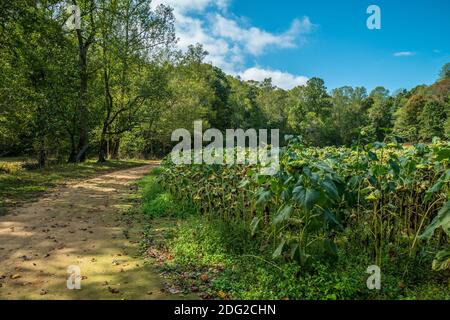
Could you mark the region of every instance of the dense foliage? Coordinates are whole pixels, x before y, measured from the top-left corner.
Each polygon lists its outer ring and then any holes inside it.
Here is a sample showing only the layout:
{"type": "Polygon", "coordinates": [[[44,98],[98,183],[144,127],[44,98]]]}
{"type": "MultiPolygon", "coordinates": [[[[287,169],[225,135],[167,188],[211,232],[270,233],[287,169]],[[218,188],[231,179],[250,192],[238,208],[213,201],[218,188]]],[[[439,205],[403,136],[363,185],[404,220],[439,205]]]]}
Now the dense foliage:
{"type": "Polygon", "coordinates": [[[419,144],[412,147],[405,147],[397,143],[377,143],[349,148],[308,148],[294,140],[281,152],[281,170],[274,176],[260,176],[258,166],[183,165],[177,167],[167,160],[161,175],[161,184],[183,202],[192,203],[200,214],[206,217],[220,217],[224,222],[245,224],[252,235],[269,242],[273,249],[273,258],[285,258],[306,266],[313,261],[339,256],[339,244],[346,241],[364,243],[366,252],[375,265],[383,265],[394,254],[410,259],[427,252],[440,250],[433,265],[435,269],[447,269],[449,264],[449,193],[450,171],[448,167],[450,156],[450,144],[436,140],[430,145],[419,144]]]}
{"type": "Polygon", "coordinates": [[[449,138],[449,94],[450,82],[447,63],[443,68],[438,81],[430,86],[421,85],[409,91],[400,90],[393,94],[381,86],[369,92],[364,88],[343,87],[328,91],[322,78],[311,78],[306,85],[287,90],[274,86],[269,78],[261,82],[247,81],[226,74],[218,68],[206,63],[208,53],[198,44],[183,53],[173,49],[176,41],[173,10],[167,6],[150,7],[149,1],[137,0],[90,0],[68,1],[49,0],[41,1],[18,0],[2,2],[0,9],[0,150],[0,156],[33,155],[44,165],[46,158],[77,162],[95,154],[100,161],[120,157],[146,157],[166,155],[173,147],[170,137],[174,129],[181,128],[193,130],[193,120],[202,119],[205,127],[213,127],[222,130],[234,128],[278,128],[283,134],[303,135],[304,142],[313,146],[350,145],[356,141],[382,141],[386,135],[394,134],[409,142],[430,142],[434,137],[449,138]],[[66,6],[73,3],[78,4],[82,13],[81,30],[69,30],[63,26],[68,17],[66,6]]]}

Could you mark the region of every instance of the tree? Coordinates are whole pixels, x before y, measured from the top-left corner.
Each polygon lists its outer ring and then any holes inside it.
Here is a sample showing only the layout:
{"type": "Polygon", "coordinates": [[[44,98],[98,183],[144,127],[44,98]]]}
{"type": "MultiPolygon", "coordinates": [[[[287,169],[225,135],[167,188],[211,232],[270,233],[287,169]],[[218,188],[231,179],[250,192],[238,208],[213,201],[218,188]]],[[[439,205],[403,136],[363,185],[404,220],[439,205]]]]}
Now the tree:
{"type": "Polygon", "coordinates": [[[86,158],[86,153],[89,147],[89,116],[90,112],[89,107],[89,79],[92,74],[89,70],[89,57],[91,47],[95,44],[98,25],[98,6],[95,0],[72,0],[73,5],[80,7],[81,12],[82,28],[74,30],[78,46],[78,61],[79,87],[77,109],[77,124],[79,132],[79,139],[76,151],[72,153],[69,158],[69,162],[83,162],[86,158]]]}
{"type": "Polygon", "coordinates": [[[390,131],[392,127],[392,117],[393,101],[389,95],[389,91],[383,87],[377,87],[370,93],[370,97],[372,100],[372,106],[368,110],[368,124],[366,127],[370,138],[380,141],[383,141],[385,137],[390,131]]]}
{"type": "Polygon", "coordinates": [[[0,94],[5,104],[5,111],[9,119],[16,119],[8,122],[6,128],[14,124],[14,135],[21,139],[21,142],[27,141],[24,147],[29,147],[38,152],[38,162],[41,167],[45,166],[48,146],[52,145],[57,154],[62,145],[53,143],[65,136],[65,129],[66,115],[70,117],[72,105],[69,100],[73,98],[74,89],[72,83],[74,72],[74,62],[71,57],[73,47],[66,37],[60,23],[54,18],[60,11],[58,6],[44,1],[40,5],[30,2],[19,2],[14,6],[8,7],[7,15],[13,19],[3,20],[1,32],[4,45],[0,51],[5,63],[2,67],[0,77],[8,77],[0,81],[1,87],[0,94]]]}
{"type": "Polygon", "coordinates": [[[116,136],[116,142],[121,134],[132,129],[141,120],[138,116],[140,110],[146,102],[163,91],[157,85],[164,82],[154,78],[150,72],[157,70],[151,67],[152,59],[155,55],[157,50],[168,47],[175,41],[174,28],[174,20],[172,9],[160,4],[154,11],[145,0],[123,0],[115,2],[103,1],[102,3],[99,27],[101,35],[100,45],[101,49],[104,92],[104,115],[100,138],[98,158],[99,163],[106,161],[107,137],[116,136]]]}
{"type": "Polygon", "coordinates": [[[420,138],[426,141],[431,141],[435,137],[444,138],[444,125],[446,121],[447,116],[446,114],[445,105],[437,100],[433,99],[428,101],[427,101],[421,113],[418,118],[420,126],[419,132],[420,134],[420,138]]]}
{"type": "Polygon", "coordinates": [[[207,68],[206,80],[213,93],[213,98],[211,101],[211,111],[212,111],[209,115],[208,120],[211,126],[224,132],[227,129],[231,128],[232,118],[231,108],[228,102],[230,94],[230,86],[226,74],[219,68],[215,67],[207,68]]]}
{"type": "Polygon", "coordinates": [[[450,79],[450,63],[446,63],[442,68],[439,75],[439,79],[442,80],[446,79],[450,79]]]}
{"type": "Polygon", "coordinates": [[[231,128],[241,128],[246,129],[253,128],[257,129],[261,128],[269,122],[265,114],[258,103],[261,89],[258,84],[250,82],[244,82],[239,79],[229,76],[228,77],[228,81],[230,85],[230,94],[228,102],[231,108],[231,128]]]}
{"type": "Polygon", "coordinates": [[[306,86],[294,88],[291,92],[295,100],[294,104],[290,109],[288,122],[292,131],[302,135],[306,142],[308,142],[314,145],[325,145],[330,143],[330,135],[329,128],[326,124],[332,108],[331,99],[327,92],[323,80],[319,78],[313,78],[308,81],[306,86]]]}
{"type": "Polygon", "coordinates": [[[267,79],[259,84],[259,88],[257,96],[257,103],[262,113],[263,118],[266,120],[264,124],[266,128],[278,128],[282,137],[288,132],[288,118],[289,106],[291,103],[291,97],[288,92],[272,85],[271,79],[267,79]]]}
{"type": "Polygon", "coordinates": [[[419,117],[423,112],[426,102],[426,97],[420,94],[415,94],[408,99],[403,106],[398,109],[396,113],[395,132],[402,137],[411,142],[418,142],[420,135],[420,129],[421,125],[420,122],[419,117]]]}
{"type": "Polygon", "coordinates": [[[365,102],[367,95],[365,88],[354,88],[347,86],[346,87],[338,88],[332,91],[332,100],[333,106],[330,119],[330,127],[329,129],[332,133],[331,137],[333,144],[342,145],[342,144],[349,145],[356,139],[359,137],[361,129],[364,125],[366,121],[365,117],[367,110],[365,102]]]}

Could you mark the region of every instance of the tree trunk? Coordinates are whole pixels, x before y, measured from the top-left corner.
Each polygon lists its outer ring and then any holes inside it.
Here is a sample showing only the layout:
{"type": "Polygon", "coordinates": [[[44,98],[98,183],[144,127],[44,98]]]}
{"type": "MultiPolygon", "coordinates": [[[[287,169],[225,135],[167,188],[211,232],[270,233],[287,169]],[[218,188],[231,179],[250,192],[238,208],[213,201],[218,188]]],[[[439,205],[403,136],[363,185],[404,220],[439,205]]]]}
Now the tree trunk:
{"type": "Polygon", "coordinates": [[[79,113],[79,123],[80,133],[78,145],[76,158],[76,162],[84,162],[86,159],[86,153],[89,146],[88,135],[88,110],[87,106],[88,86],[87,59],[86,53],[85,49],[81,50],[80,48],[80,80],[79,113]]]}
{"type": "Polygon", "coordinates": [[[119,146],[120,142],[119,138],[115,138],[110,140],[110,158],[115,160],[118,159],[119,146]]]}
{"type": "Polygon", "coordinates": [[[44,168],[46,164],[46,159],[45,144],[44,139],[42,136],[39,143],[40,144],[39,151],[39,159],[38,157],[39,167],[40,169],[44,168]]]}
{"type": "Polygon", "coordinates": [[[75,163],[76,161],[76,157],[77,153],[76,149],[75,138],[74,134],[71,132],[69,132],[71,145],[71,151],[68,160],[69,163],[75,163]]]}
{"type": "Polygon", "coordinates": [[[86,153],[88,149],[89,145],[88,136],[89,138],[88,119],[89,121],[88,108],[88,77],[89,79],[87,60],[87,55],[89,44],[87,41],[85,42],[81,33],[81,30],[77,30],[77,34],[79,50],[79,74],[80,86],[78,106],[79,132],[79,139],[77,149],[77,154],[75,160],[77,162],[84,162],[86,159],[86,153]]]}
{"type": "MultiPolygon", "coordinates": [[[[109,144],[106,140],[106,136],[108,132],[110,121],[111,112],[113,107],[113,100],[110,92],[109,81],[109,77],[108,72],[106,68],[106,58],[104,58],[105,64],[104,75],[105,97],[105,105],[107,110],[105,118],[103,122],[103,126],[102,130],[100,143],[99,147],[98,162],[102,163],[106,162],[105,153],[109,151],[109,144]]],[[[105,50],[104,48],[104,57],[106,57],[105,50]]]]}
{"type": "Polygon", "coordinates": [[[106,162],[107,143],[106,136],[106,128],[104,125],[102,132],[100,141],[98,157],[98,161],[99,163],[103,163],[106,162]]]}

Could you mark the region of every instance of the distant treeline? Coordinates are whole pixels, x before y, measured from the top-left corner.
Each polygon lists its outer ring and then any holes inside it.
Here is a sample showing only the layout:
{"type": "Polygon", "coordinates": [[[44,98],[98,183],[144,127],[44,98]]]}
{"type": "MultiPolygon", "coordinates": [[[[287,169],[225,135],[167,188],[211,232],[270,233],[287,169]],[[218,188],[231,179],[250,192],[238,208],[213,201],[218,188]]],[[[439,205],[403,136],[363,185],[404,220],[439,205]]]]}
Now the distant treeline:
{"type": "Polygon", "coordinates": [[[301,135],[305,143],[313,146],[342,145],[383,139],[388,136],[395,136],[406,142],[430,141],[433,137],[448,138],[450,133],[450,64],[444,65],[436,83],[430,86],[421,85],[409,91],[401,90],[392,94],[381,86],[368,93],[364,87],[343,87],[328,91],[322,79],[311,78],[305,86],[285,90],[275,87],[269,79],[259,82],[242,80],[226,74],[218,68],[205,63],[207,54],[200,45],[193,45],[184,53],[175,50],[176,36],[172,8],[162,5],[152,10],[147,1],[127,0],[108,1],[94,0],[75,1],[82,11],[82,28],[78,30],[66,30],[64,23],[68,17],[64,2],[17,0],[0,3],[0,128],[0,156],[35,155],[43,166],[49,157],[62,161],[84,161],[86,157],[97,156],[101,162],[108,158],[164,156],[172,149],[171,134],[177,128],[193,129],[194,120],[203,119],[205,128],[212,127],[222,130],[230,128],[279,128],[281,135],[301,135]]]}

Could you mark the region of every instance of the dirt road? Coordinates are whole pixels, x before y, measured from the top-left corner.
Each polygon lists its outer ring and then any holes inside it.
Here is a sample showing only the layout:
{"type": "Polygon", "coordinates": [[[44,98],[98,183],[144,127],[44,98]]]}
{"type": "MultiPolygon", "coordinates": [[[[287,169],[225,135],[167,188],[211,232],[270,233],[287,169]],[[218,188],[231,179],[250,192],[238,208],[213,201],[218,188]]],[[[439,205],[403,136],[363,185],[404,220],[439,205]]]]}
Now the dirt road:
{"type": "Polygon", "coordinates": [[[130,184],[149,172],[152,166],[145,166],[115,172],[81,182],[74,183],[58,188],[38,201],[13,210],[10,214],[0,217],[0,299],[178,299],[182,297],[163,292],[161,280],[152,268],[137,256],[139,235],[138,222],[123,215],[132,204],[130,193],[134,192],[130,184]],[[67,283],[69,266],[75,266],[80,268],[81,290],[68,290],[67,283]]]}

